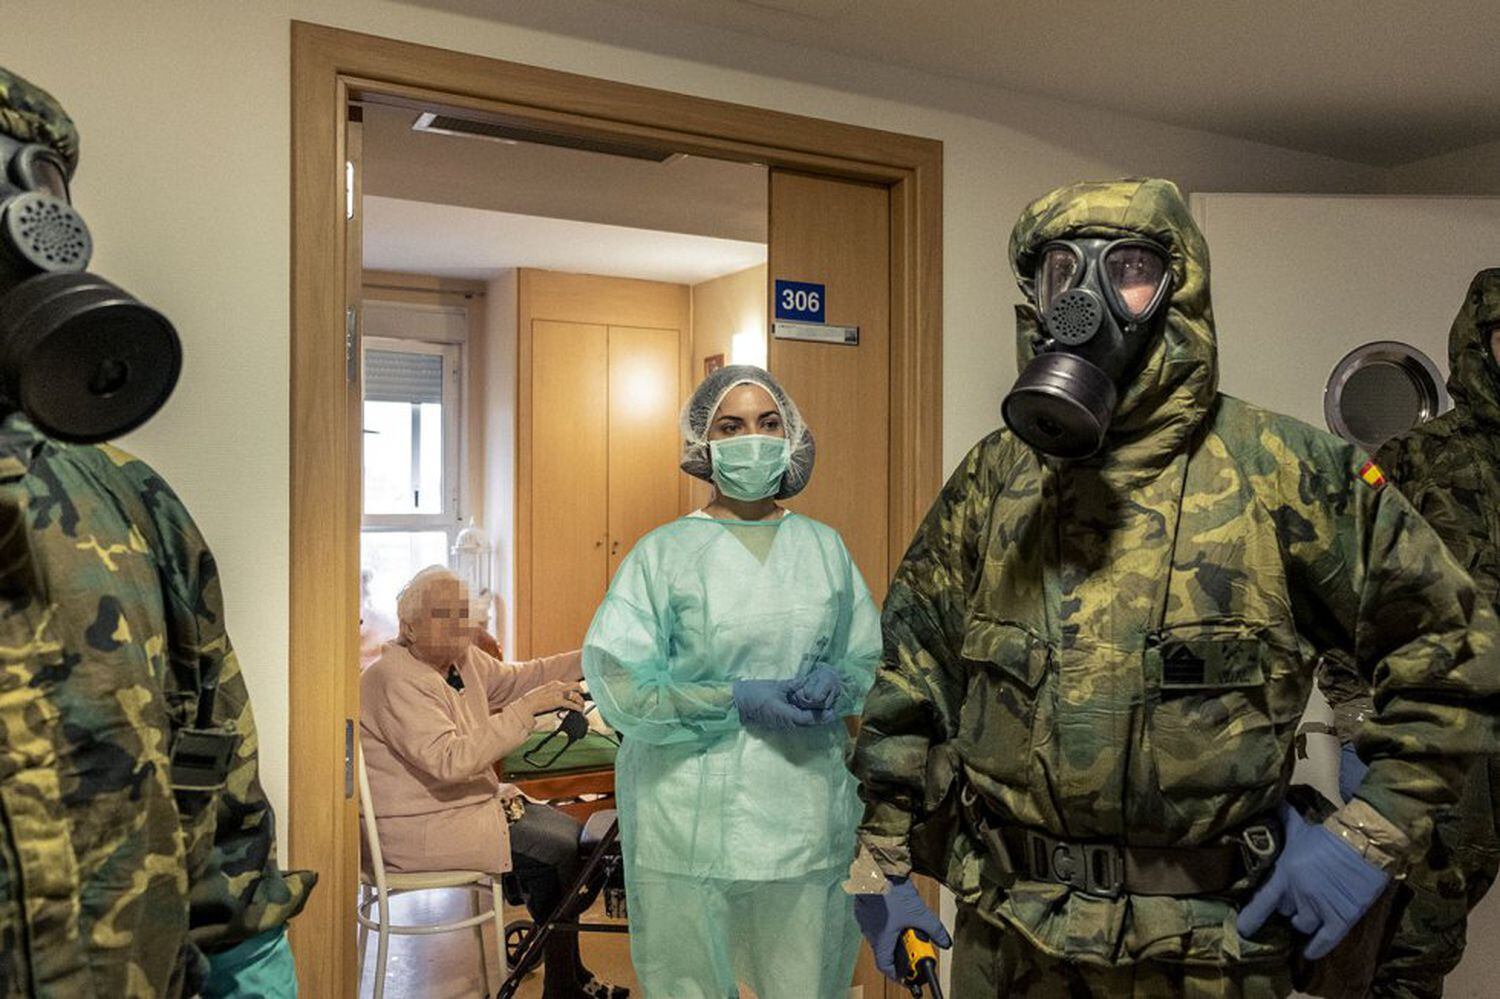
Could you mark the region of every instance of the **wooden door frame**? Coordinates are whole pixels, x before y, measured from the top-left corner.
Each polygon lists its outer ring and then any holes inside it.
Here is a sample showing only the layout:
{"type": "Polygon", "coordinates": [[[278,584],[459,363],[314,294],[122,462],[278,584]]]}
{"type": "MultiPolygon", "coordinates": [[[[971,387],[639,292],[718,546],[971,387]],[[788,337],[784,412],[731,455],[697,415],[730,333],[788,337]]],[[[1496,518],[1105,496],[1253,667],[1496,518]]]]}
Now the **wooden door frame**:
{"type": "Polygon", "coordinates": [[[291,308],[289,834],[290,863],[319,871],[321,881],[305,913],[291,924],[303,994],[321,997],[354,996],[359,983],[352,936],[359,853],[357,807],[346,795],[346,720],[358,717],[358,511],[349,482],[358,463],[349,429],[345,327],[344,122],[349,99],[369,99],[421,108],[443,105],[578,133],[628,138],[695,154],[889,185],[891,193],[891,277],[890,554],[895,565],[941,484],[942,146],[938,141],[598,79],[296,21],[291,23],[291,308]]]}

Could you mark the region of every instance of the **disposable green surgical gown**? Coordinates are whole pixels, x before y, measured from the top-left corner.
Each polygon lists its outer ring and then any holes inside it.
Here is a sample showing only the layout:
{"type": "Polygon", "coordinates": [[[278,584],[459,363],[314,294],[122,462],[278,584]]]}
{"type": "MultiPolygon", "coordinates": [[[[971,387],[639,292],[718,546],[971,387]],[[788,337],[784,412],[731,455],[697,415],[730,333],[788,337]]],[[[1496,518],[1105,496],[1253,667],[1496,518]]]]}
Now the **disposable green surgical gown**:
{"type": "Polygon", "coordinates": [[[852,859],[860,806],[844,758],[849,734],[843,722],[779,731],[744,727],[732,700],[732,682],[742,679],[789,679],[826,664],[841,674],[837,716],[858,715],[880,658],[878,610],[836,531],[808,518],[790,513],[777,521],[749,524],[694,515],[669,523],[642,539],[621,566],[584,642],[584,671],[604,718],[623,735],[616,775],[636,974],[648,998],[733,997],[742,981],[762,999],[818,999],[847,994],[859,940],[849,897],[839,889],[852,859]]]}

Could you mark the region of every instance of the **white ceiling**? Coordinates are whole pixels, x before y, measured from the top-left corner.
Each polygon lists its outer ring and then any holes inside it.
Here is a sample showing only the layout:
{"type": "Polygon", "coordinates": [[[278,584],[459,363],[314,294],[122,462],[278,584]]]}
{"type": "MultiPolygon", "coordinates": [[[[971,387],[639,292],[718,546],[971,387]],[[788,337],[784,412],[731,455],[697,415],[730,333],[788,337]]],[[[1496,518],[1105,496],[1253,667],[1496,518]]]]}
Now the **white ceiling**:
{"type": "Polygon", "coordinates": [[[529,267],[690,284],[697,283],[764,263],[768,252],[762,243],[542,217],[368,195],[363,200],[364,266],[371,269],[485,280],[509,268],[529,267]]]}
{"type": "MultiPolygon", "coordinates": [[[[1164,122],[1385,167],[1500,139],[1500,20],[1494,0],[1258,0],[1252,3],[1178,0],[1001,2],[997,0],[550,0],[415,0],[424,5],[700,60],[861,89],[883,90],[879,76],[820,65],[818,50],[994,88],[1038,94],[1164,122]],[[764,39],[776,42],[780,52],[767,54],[764,39]]],[[[937,87],[919,94],[903,81],[909,101],[956,101],[937,87]]]]}

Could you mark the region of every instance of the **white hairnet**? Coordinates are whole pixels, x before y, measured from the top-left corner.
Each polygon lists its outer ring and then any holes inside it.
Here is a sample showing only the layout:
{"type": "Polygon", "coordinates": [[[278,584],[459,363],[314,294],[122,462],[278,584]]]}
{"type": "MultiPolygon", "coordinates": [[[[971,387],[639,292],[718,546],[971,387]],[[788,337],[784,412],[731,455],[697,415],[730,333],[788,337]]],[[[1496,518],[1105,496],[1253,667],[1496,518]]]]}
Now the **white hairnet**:
{"type": "Polygon", "coordinates": [[[766,389],[779,410],[790,451],[789,464],[775,499],[787,499],[801,492],[810,479],[815,460],[815,441],[795,404],[772,375],[762,368],[749,365],[731,365],[719,369],[706,377],[695,390],[682,410],[680,424],[683,446],[680,467],[689,474],[706,481],[712,481],[712,464],[708,442],[708,435],[713,417],[727,394],[739,385],[754,384],[766,389]]]}
{"type": "Polygon", "coordinates": [[[397,617],[399,625],[404,629],[408,624],[416,623],[418,616],[424,613],[426,604],[426,594],[434,586],[440,583],[451,582],[466,590],[461,579],[450,570],[443,566],[434,564],[422,569],[402,588],[397,597],[397,617]]]}

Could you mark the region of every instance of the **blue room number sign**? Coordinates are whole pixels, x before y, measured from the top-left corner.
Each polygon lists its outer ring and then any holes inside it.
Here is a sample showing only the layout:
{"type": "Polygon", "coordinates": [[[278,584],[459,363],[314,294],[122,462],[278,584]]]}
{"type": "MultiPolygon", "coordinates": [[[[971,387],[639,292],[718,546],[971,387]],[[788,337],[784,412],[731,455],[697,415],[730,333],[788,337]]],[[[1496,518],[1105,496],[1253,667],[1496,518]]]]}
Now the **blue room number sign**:
{"type": "Polygon", "coordinates": [[[775,300],[775,319],[817,323],[825,323],[825,286],[821,284],[777,279],[774,284],[775,300]]]}

